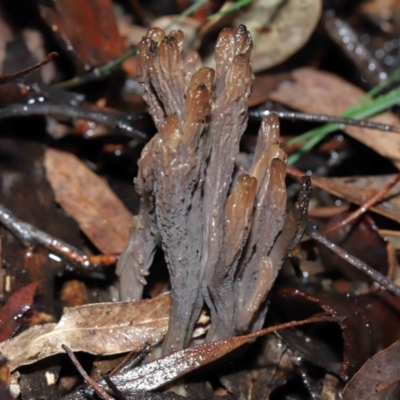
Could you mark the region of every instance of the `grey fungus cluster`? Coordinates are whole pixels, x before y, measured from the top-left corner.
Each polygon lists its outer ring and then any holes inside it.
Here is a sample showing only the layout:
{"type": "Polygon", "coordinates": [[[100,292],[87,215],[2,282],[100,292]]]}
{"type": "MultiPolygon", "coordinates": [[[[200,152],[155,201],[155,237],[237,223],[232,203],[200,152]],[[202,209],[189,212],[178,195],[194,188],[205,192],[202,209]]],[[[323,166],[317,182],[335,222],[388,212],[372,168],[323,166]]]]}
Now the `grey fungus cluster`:
{"type": "Polygon", "coordinates": [[[252,38],[244,25],[235,30],[226,27],[218,37],[215,52],[216,70],[203,66],[196,51],[183,55],[183,32],[173,30],[168,36],[159,28],[150,29],[137,47],[137,77],[145,89],[145,99],[158,132],[146,145],[140,158],[138,175],[135,179],[135,187],[141,199],[139,214],[134,217],[129,241],[119,260],[117,272],[120,276],[121,299],[140,299],[157,247],[162,247],[170,276],[172,303],[168,333],[164,341],[164,354],[183,348],[189,344],[195,324],[204,305],[210,309],[211,325],[207,337],[209,341],[230,337],[260,328],[267,312],[267,296],[287,255],[300,240],[305,228],[310,188],[310,181],[304,177],[298,199],[290,213],[286,209],[287,196],[285,182],[286,154],[278,145],[279,125],[276,115],[270,115],[262,121],[252,162],[250,169],[237,171],[236,162],[239,152],[239,142],[247,124],[248,101],[254,76],[250,60],[252,38]]]}

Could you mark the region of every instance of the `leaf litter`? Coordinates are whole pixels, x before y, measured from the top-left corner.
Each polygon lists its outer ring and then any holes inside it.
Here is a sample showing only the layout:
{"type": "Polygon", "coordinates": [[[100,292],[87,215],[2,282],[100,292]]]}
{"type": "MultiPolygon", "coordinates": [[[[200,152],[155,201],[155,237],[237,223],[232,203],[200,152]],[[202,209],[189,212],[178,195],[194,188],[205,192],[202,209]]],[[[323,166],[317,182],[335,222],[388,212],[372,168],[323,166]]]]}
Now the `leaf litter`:
{"type": "MultiPolygon", "coordinates": [[[[127,171],[131,174],[141,149],[134,140],[142,140],[155,132],[137,116],[132,119],[127,112],[122,118],[101,105],[122,103],[115,96],[117,75],[109,72],[128,58],[123,53],[128,48],[116,27],[121,24],[121,10],[113,7],[111,1],[60,2],[53,9],[42,1],[38,10],[61,45],[61,57],[68,58],[75,67],[75,78],[69,80],[57,63],[57,72],[67,81],[55,88],[8,82],[0,88],[6,107],[0,117],[14,115],[21,118],[37,109],[41,115],[60,119],[56,126],[49,124],[52,145],[68,152],[48,148],[45,155],[46,172],[57,201],[78,224],[91,243],[82,244],[75,232],[68,239],[79,248],[77,253],[87,261],[98,251],[110,256],[111,263],[127,244],[120,261],[136,267],[118,280],[130,288],[133,281],[139,296],[162,292],[168,288],[167,278],[161,272],[167,262],[172,281],[172,307],[177,304],[177,291],[182,291],[186,284],[180,275],[184,257],[197,247],[181,233],[187,229],[189,239],[207,226],[207,219],[218,220],[220,242],[215,247],[199,247],[205,253],[195,263],[199,280],[185,290],[196,293],[194,315],[200,312],[200,304],[206,303],[211,314],[211,328],[201,344],[171,354],[150,363],[148,359],[138,367],[118,372],[112,378],[127,398],[142,398],[133,392],[139,388],[147,392],[214,360],[257,336],[266,316],[269,327],[281,319],[298,320],[306,312],[318,315],[319,310],[294,299],[294,303],[286,302],[270,290],[282,285],[295,292],[300,283],[305,297],[347,316],[350,321],[339,321],[343,329],[348,329],[344,343],[335,338],[334,327],[318,337],[318,325],[282,332],[280,339],[272,343],[285,349],[275,354],[266,352],[255,362],[272,368],[254,373],[250,343],[229,359],[230,365],[241,370],[227,375],[229,368],[223,359],[210,368],[214,375],[213,381],[228,398],[290,398],[290,392],[303,399],[326,397],[329,391],[341,392],[345,381],[356,373],[342,395],[358,396],[368,380],[368,360],[380,347],[386,347],[396,340],[398,301],[359,274],[347,273],[347,266],[340,268],[335,257],[323,256],[315,243],[304,239],[300,246],[294,247],[301,237],[309,198],[307,181],[303,181],[300,202],[295,203],[296,185],[283,183],[285,155],[277,147],[279,127],[274,116],[264,121],[256,146],[252,126],[232,148],[225,141],[219,154],[219,143],[206,143],[209,123],[212,131],[229,132],[230,139],[241,136],[246,122],[244,103],[233,113],[225,106],[235,104],[235,89],[242,88],[246,100],[248,96],[247,86],[252,79],[251,69],[237,76],[229,69],[248,66],[251,43],[239,37],[242,33],[228,33],[231,56],[218,46],[217,87],[214,94],[211,70],[201,69],[200,58],[192,52],[180,65],[183,42],[179,32],[166,37],[155,29],[151,35],[149,54],[140,49],[139,58],[144,57],[138,71],[132,58],[124,64],[131,85],[136,75],[145,86],[147,99],[159,132],[144,150],[136,183],[142,202],[128,241],[132,215],[123,204],[120,198],[133,209],[131,176],[123,182],[127,171]],[[77,125],[65,121],[78,116],[88,117],[89,102],[58,88],[98,80],[96,91],[82,89],[89,99],[96,98],[96,117],[93,122],[77,125]],[[116,196],[104,181],[73,154],[89,154],[97,162],[97,171],[106,172],[118,194],[116,196]],[[167,88],[159,77],[158,63],[163,67],[177,63],[167,88]],[[187,208],[190,224],[175,213],[183,196],[192,197],[187,208]],[[90,130],[105,117],[109,123],[101,127],[103,137],[90,138],[90,130]],[[196,210],[202,200],[194,189],[204,184],[209,199],[196,210]],[[193,249],[178,253],[172,243],[186,240],[193,249]],[[335,379],[334,389],[329,389],[330,371],[342,371],[342,380],[335,379]],[[304,343],[319,346],[321,358],[312,356],[304,343]],[[226,108],[223,117],[231,116],[233,124],[220,121],[216,111],[226,108]],[[147,62],[156,68],[156,75],[150,75],[143,68],[147,62]],[[198,114],[188,112],[190,98],[200,102],[193,108],[198,114]],[[322,367],[326,377],[318,377],[311,365],[322,367]],[[215,184],[211,178],[228,175],[228,181],[215,184]],[[190,164],[191,181],[185,181],[183,170],[190,164]],[[60,15],[77,15],[73,25],[60,15]],[[218,171],[220,160],[231,160],[228,168],[226,165],[218,171]],[[211,173],[204,173],[210,151],[211,173]],[[164,174],[172,164],[177,168],[170,176],[164,174]],[[286,213],[286,195],[294,211],[286,213]],[[340,357],[330,359],[330,345],[340,357]],[[189,163],[182,162],[185,153],[193,156],[189,163]],[[276,233],[262,228],[276,224],[276,233]],[[267,393],[258,380],[267,379],[267,393]],[[247,336],[234,337],[242,332],[257,331],[247,336]],[[288,254],[294,268],[283,262],[288,254]],[[265,175],[265,186],[256,183],[265,175]],[[93,25],[95,14],[101,23],[93,25]],[[63,131],[61,136],[54,133],[55,128],[63,131]],[[99,67],[84,75],[89,67],[99,67]],[[212,198],[225,194],[216,202],[212,198]]],[[[39,309],[49,309],[49,299],[55,299],[52,309],[55,316],[64,296],[59,287],[70,287],[68,297],[96,303],[67,309],[58,324],[36,325],[0,345],[9,357],[9,366],[18,369],[20,398],[59,397],[66,392],[65,399],[92,397],[93,388],[71,392],[76,384],[67,383],[58,364],[58,358],[47,358],[50,368],[34,361],[61,353],[61,343],[77,351],[109,356],[130,351],[140,351],[146,343],[158,343],[167,332],[169,303],[162,305],[163,314],[157,319],[155,305],[169,297],[167,294],[139,303],[111,303],[117,297],[118,283],[111,269],[89,268],[88,270],[70,268],[74,262],[63,253],[34,248],[36,243],[22,240],[23,247],[13,235],[21,239],[23,221],[16,221],[12,235],[6,232],[0,295],[5,299],[15,286],[15,270],[20,278],[27,260],[34,266],[29,269],[29,280],[20,285],[34,281],[34,277],[46,276],[46,259],[60,264],[47,275],[44,296],[39,288],[34,304],[39,309]],[[54,383],[48,384],[47,376],[56,376],[54,383]],[[68,285],[68,282],[81,282],[80,285],[68,285]]],[[[319,39],[336,41],[352,68],[369,81],[371,76],[378,81],[390,69],[384,64],[388,58],[374,60],[373,42],[363,44],[369,65],[376,65],[376,71],[368,76],[363,57],[347,53],[336,21],[341,21],[355,50],[359,45],[351,31],[357,28],[343,22],[347,16],[330,18],[329,37],[316,26],[321,13],[322,1],[247,2],[245,8],[223,15],[230,8],[228,3],[220,10],[211,2],[199,1],[196,6],[204,5],[193,16],[194,26],[201,30],[201,51],[206,53],[215,33],[229,20],[235,26],[245,22],[256,38],[252,58],[256,71],[277,64],[277,68],[267,74],[280,77],[280,82],[291,73],[291,84],[282,83],[269,96],[277,108],[285,106],[314,113],[339,115],[362,96],[364,91],[335,75],[317,70],[328,58],[335,66],[338,62],[319,47],[316,52],[312,47],[319,39]],[[310,63],[298,62],[296,51],[312,37],[299,55],[312,54],[310,63]],[[214,25],[203,24],[213,12],[222,11],[214,25]],[[306,63],[314,68],[298,68],[306,63]]],[[[393,178],[390,175],[330,178],[314,175],[314,185],[356,204],[364,204],[393,178]]],[[[354,253],[364,255],[355,236],[369,239],[371,256],[383,276],[397,273],[387,268],[387,253],[381,238],[374,235],[374,224],[371,220],[366,229],[365,217],[348,226],[354,253]]],[[[398,135],[348,125],[343,129],[397,166],[399,166],[398,135]]],[[[25,220],[36,221],[22,211],[32,208],[26,195],[26,207],[13,190],[13,152],[2,158],[6,167],[1,187],[6,200],[10,191],[21,210],[10,208],[25,220]]],[[[175,333],[189,343],[195,318],[176,311],[192,307],[191,301],[184,301],[171,315],[178,319],[170,327],[188,324],[189,329],[171,329],[166,348],[173,349],[175,333]]],[[[399,223],[397,185],[371,209],[399,223]]],[[[132,3],[136,21],[145,25],[159,17],[150,4],[132,3]]],[[[396,377],[383,377],[377,396],[393,396],[398,389],[396,377]]],[[[389,36],[396,32],[395,22],[375,18],[369,9],[364,15],[389,36]]],[[[125,109],[132,110],[137,94],[135,85],[130,86],[124,82],[125,109]]],[[[313,170],[312,157],[320,157],[323,148],[335,148],[335,143],[328,137],[323,146],[307,155],[308,169],[313,170]]],[[[399,126],[396,109],[376,117],[376,121],[399,126]]],[[[317,170],[329,176],[341,161],[317,162],[317,170]]],[[[34,167],[26,167],[25,187],[37,178],[39,156],[34,167]]],[[[42,186],[34,191],[40,202],[45,198],[48,204],[55,200],[42,186]]],[[[327,197],[319,193],[310,200],[323,206],[332,207],[327,197]]],[[[33,308],[32,295],[21,303],[11,296],[9,299],[18,310],[23,303],[33,308]]],[[[358,153],[344,156],[346,160],[353,157],[361,172],[364,160],[358,153]]],[[[179,398],[163,391],[145,398],[179,398]]],[[[4,69],[6,78],[19,75],[18,68],[4,69]]],[[[7,323],[5,338],[21,326],[7,323]]],[[[386,55],[397,45],[389,41],[382,48],[386,55]]],[[[396,352],[387,348],[388,370],[396,352]]],[[[343,236],[334,239],[351,252],[343,236]]],[[[23,65],[19,69],[28,69],[40,60],[23,65]]],[[[52,213],[54,222],[62,225],[62,219],[52,213]]],[[[341,149],[350,150],[345,138],[341,149]]],[[[187,42],[185,55],[195,41],[187,42]]],[[[0,151],[7,148],[0,137],[0,151]]],[[[316,217],[321,222],[327,222],[323,214],[316,217]]],[[[261,79],[257,85],[265,97],[261,79]]],[[[201,398],[213,398],[213,390],[201,398]]],[[[5,399],[10,393],[1,386],[5,399]]],[[[284,124],[281,135],[288,134],[284,124]]],[[[9,317],[13,315],[5,308],[3,311],[9,317]]],[[[7,31],[7,19],[1,21],[7,31]]],[[[183,10],[185,1],[178,5],[183,10]]]]}
{"type": "Polygon", "coordinates": [[[394,400],[398,398],[400,391],[400,371],[398,361],[400,354],[400,342],[398,341],[389,347],[372,356],[345,387],[343,393],[343,400],[359,399],[360,400],[377,400],[379,399],[394,400]]]}
{"type": "MultiPolygon", "coordinates": [[[[358,102],[365,94],[363,90],[353,85],[341,78],[331,73],[319,71],[309,68],[301,68],[292,72],[292,79],[290,83],[286,82],[268,96],[270,99],[281,103],[291,108],[305,112],[323,114],[340,115],[346,110],[358,102]]],[[[343,128],[347,134],[369,147],[390,160],[399,168],[400,166],[400,135],[396,133],[363,128],[352,126],[347,126],[343,128]]],[[[383,123],[396,126],[400,126],[400,120],[396,115],[390,112],[385,112],[370,118],[371,121],[383,123]]]]}
{"type": "MultiPolygon", "coordinates": [[[[390,182],[396,175],[387,175],[381,176],[359,176],[330,178],[313,176],[312,178],[313,184],[325,190],[334,195],[356,204],[361,205],[376,194],[390,182]]],[[[400,223],[400,185],[396,184],[389,192],[379,203],[371,207],[372,210],[393,220],[400,223]]]]}
{"type": "Polygon", "coordinates": [[[105,254],[120,253],[125,245],[130,227],[132,216],[120,200],[112,191],[106,182],[88,168],[75,155],[54,149],[47,149],[45,155],[46,175],[54,191],[57,202],[64,208],[66,212],[78,222],[81,229],[98,249],[105,254]]]}
{"type": "Polygon", "coordinates": [[[12,371],[22,365],[27,365],[56,354],[63,353],[61,344],[66,345],[74,351],[82,351],[97,355],[112,355],[137,350],[147,344],[154,346],[162,340],[166,332],[168,324],[168,315],[170,307],[170,295],[163,295],[154,299],[137,302],[122,302],[91,304],[72,308],[66,308],[63,315],[58,323],[33,326],[16,337],[0,344],[0,351],[8,360],[8,366],[12,371]]]}

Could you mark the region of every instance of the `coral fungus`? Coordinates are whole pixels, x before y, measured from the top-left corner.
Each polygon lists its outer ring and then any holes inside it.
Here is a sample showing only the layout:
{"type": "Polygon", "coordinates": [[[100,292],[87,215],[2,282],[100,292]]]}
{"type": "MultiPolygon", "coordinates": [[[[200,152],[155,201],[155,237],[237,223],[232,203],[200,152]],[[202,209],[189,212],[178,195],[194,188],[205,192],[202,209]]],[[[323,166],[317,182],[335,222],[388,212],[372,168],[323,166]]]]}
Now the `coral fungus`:
{"type": "Polygon", "coordinates": [[[173,31],[167,36],[158,28],[150,30],[137,47],[138,77],[145,90],[145,98],[158,132],[145,147],[140,160],[135,186],[141,197],[140,212],[134,219],[129,242],[119,261],[117,273],[120,274],[121,297],[125,299],[140,299],[157,245],[162,247],[170,276],[172,303],[168,333],[164,343],[164,353],[185,347],[191,338],[194,325],[205,302],[210,309],[211,325],[207,340],[214,340],[246,332],[260,327],[266,314],[267,306],[266,298],[285,258],[301,238],[305,227],[310,187],[309,179],[304,178],[299,198],[290,213],[286,211],[285,163],[286,155],[278,144],[279,126],[276,115],[267,116],[262,122],[251,166],[248,171],[237,171],[236,160],[239,153],[239,142],[247,124],[247,110],[253,75],[250,59],[252,40],[245,26],[240,26],[236,31],[226,28],[220,33],[216,47],[216,70],[202,66],[199,55],[193,51],[183,56],[183,35],[181,31],[173,31]]]}

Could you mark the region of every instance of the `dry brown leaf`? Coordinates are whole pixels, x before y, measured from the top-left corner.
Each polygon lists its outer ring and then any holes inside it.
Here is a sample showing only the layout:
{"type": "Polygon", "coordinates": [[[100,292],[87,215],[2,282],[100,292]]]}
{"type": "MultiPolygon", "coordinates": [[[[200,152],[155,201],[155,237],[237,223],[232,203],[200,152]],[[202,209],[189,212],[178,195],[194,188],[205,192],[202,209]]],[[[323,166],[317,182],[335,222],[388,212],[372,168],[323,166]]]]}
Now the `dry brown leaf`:
{"type": "MultiPolygon", "coordinates": [[[[280,85],[278,89],[270,94],[270,99],[276,101],[303,112],[336,115],[340,115],[348,108],[355,104],[366,92],[333,74],[319,71],[309,68],[302,68],[292,72],[293,83],[290,85],[286,84],[280,85]]],[[[400,168],[400,136],[398,133],[381,131],[353,126],[346,126],[344,130],[347,134],[373,149],[378,153],[392,161],[396,167],[400,168]]],[[[392,113],[386,112],[370,118],[371,121],[392,125],[400,126],[400,120],[392,113]]]]}
{"type": "MultiPolygon", "coordinates": [[[[379,176],[327,178],[323,177],[312,177],[312,183],[317,186],[333,194],[350,202],[361,205],[390,183],[396,175],[377,175],[379,176]]],[[[382,201],[372,207],[370,209],[400,223],[400,182],[392,188],[382,201]]]]}
{"type": "Polygon", "coordinates": [[[66,308],[62,317],[58,324],[48,324],[33,327],[14,338],[0,344],[0,351],[8,360],[7,364],[11,371],[22,365],[31,364],[46,357],[64,352],[60,345],[64,344],[74,351],[81,351],[98,355],[111,355],[136,350],[147,343],[155,344],[162,340],[167,330],[170,305],[170,297],[168,293],[154,299],[135,302],[120,302],[93,304],[72,308],[66,308]]]}
{"type": "Polygon", "coordinates": [[[75,156],[69,153],[53,149],[47,149],[45,155],[45,165],[47,177],[54,191],[56,200],[70,216],[77,221],[81,229],[99,250],[106,254],[120,253],[126,244],[130,227],[132,222],[132,215],[110,188],[106,182],[87,167],[75,156]]]}
{"type": "Polygon", "coordinates": [[[322,9],[322,4],[321,0],[292,0],[288,1],[276,0],[255,0],[251,4],[248,10],[239,14],[237,24],[244,24],[252,34],[254,45],[251,60],[253,64],[253,71],[256,72],[275,66],[284,61],[301,48],[308,40],[315,28],[319,20],[322,9]]]}

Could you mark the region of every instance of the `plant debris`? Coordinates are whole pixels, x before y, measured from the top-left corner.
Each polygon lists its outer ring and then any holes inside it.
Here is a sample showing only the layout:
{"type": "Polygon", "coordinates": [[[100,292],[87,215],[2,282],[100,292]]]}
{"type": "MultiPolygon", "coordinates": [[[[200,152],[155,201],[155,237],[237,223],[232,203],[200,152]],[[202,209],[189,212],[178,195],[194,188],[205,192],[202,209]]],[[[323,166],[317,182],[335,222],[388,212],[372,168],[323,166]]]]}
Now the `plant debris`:
{"type": "Polygon", "coordinates": [[[78,222],[81,229],[97,247],[101,251],[105,254],[112,254],[121,252],[127,240],[132,216],[123,204],[111,190],[107,184],[87,167],[74,155],[53,149],[47,149],[45,156],[45,164],[47,177],[55,193],[56,200],[62,205],[66,212],[78,222]]]}
{"type": "Polygon", "coordinates": [[[161,341],[166,332],[168,324],[168,314],[170,306],[170,295],[162,295],[155,299],[139,302],[121,302],[93,304],[70,308],[66,308],[58,324],[37,325],[25,331],[13,339],[0,344],[0,351],[8,360],[8,367],[12,371],[22,365],[30,364],[52,355],[62,353],[61,344],[65,344],[73,351],[84,351],[88,353],[99,355],[112,355],[137,350],[146,344],[154,345],[161,341]]]}
{"type": "Polygon", "coordinates": [[[127,0],[30,1],[1,2],[0,25],[0,337],[0,398],[22,400],[44,399],[169,400],[307,400],[398,398],[397,346],[400,333],[400,213],[399,209],[400,125],[400,25],[398,1],[240,0],[233,2],[202,0],[131,1],[127,0]]]}
{"type": "MultiPolygon", "coordinates": [[[[309,68],[303,68],[292,72],[293,81],[291,85],[281,85],[277,90],[270,94],[270,99],[284,104],[290,107],[304,112],[319,113],[326,113],[339,115],[362,98],[365,92],[353,85],[330,73],[313,70],[309,68]]],[[[343,129],[347,134],[373,149],[383,156],[388,158],[398,167],[400,167],[399,148],[400,150],[400,135],[396,133],[379,131],[352,126],[348,126],[343,129]]],[[[386,112],[370,118],[372,121],[391,125],[400,126],[400,121],[398,117],[392,113],[386,112]]]]}

